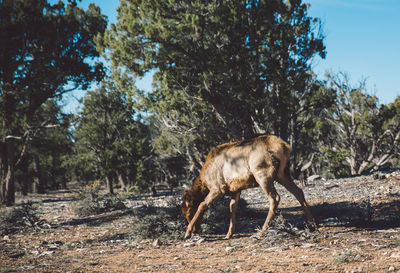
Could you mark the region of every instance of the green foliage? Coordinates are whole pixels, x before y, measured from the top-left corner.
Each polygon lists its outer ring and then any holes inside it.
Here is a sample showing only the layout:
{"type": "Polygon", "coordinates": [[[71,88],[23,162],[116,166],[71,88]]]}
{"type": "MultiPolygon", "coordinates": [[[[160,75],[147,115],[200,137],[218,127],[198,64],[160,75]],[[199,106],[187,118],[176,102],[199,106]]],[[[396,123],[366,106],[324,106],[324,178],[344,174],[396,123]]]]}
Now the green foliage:
{"type": "Polygon", "coordinates": [[[139,191],[147,189],[150,185],[152,176],[149,164],[143,158],[151,154],[149,140],[149,133],[146,125],[139,121],[140,117],[136,113],[131,102],[127,100],[126,94],[120,91],[113,81],[104,82],[99,89],[93,91],[89,91],[85,97],[82,111],[75,130],[75,148],[76,154],[69,163],[80,175],[84,174],[88,178],[94,179],[99,177],[104,180],[114,180],[117,175],[122,179],[127,179],[132,182],[125,182],[139,191]]]}
{"type": "Polygon", "coordinates": [[[377,97],[368,94],[365,80],[360,81],[359,85],[353,86],[350,82],[349,76],[343,73],[335,75],[328,75],[329,84],[337,93],[337,98],[333,107],[327,110],[325,117],[332,127],[327,145],[333,149],[340,151],[346,150],[350,152],[346,157],[350,170],[350,174],[354,175],[378,169],[392,159],[399,152],[398,145],[400,141],[400,115],[398,97],[394,103],[386,105],[379,105],[377,97]]]}
{"type": "Polygon", "coordinates": [[[103,75],[102,65],[98,63],[88,62],[88,58],[92,59],[98,55],[93,40],[95,35],[104,31],[106,24],[105,16],[101,15],[98,7],[90,5],[87,11],[78,8],[75,3],[70,3],[66,6],[61,2],[51,5],[44,0],[37,0],[33,1],[27,0],[15,1],[3,0],[0,6],[0,13],[2,17],[0,28],[0,40],[8,42],[2,45],[0,53],[0,80],[3,100],[1,106],[5,106],[7,102],[11,103],[10,107],[17,109],[20,113],[32,115],[48,98],[59,96],[69,90],[79,88],[86,89],[94,79],[100,79],[103,75]],[[17,107],[17,105],[27,104],[24,107],[17,107]],[[68,88],[63,88],[68,84],[68,88]]]}
{"type": "MultiPolygon", "coordinates": [[[[398,157],[400,144],[400,97],[390,104],[379,104],[377,97],[368,94],[365,81],[353,86],[345,74],[329,75],[325,81],[317,80],[311,69],[312,59],[318,55],[324,58],[325,48],[319,20],[308,15],[308,5],[299,0],[227,1],[135,1],[121,0],[118,21],[106,31],[106,19],[92,3],[86,12],[79,8],[74,0],[51,5],[45,0],[0,0],[0,40],[8,41],[0,49],[0,175],[1,179],[0,202],[12,205],[15,188],[27,193],[33,184],[38,192],[64,185],[67,178],[88,181],[99,179],[106,182],[111,193],[116,180],[131,194],[148,191],[153,184],[165,184],[174,187],[192,180],[198,173],[210,148],[218,144],[266,133],[280,136],[292,144],[292,165],[296,178],[302,172],[315,172],[337,177],[375,170],[398,157]],[[61,95],[77,88],[86,90],[92,81],[103,79],[103,65],[96,62],[98,50],[112,61],[110,77],[84,98],[82,111],[78,116],[62,115],[58,101],[61,95]],[[153,90],[146,92],[135,87],[135,79],[154,71],[153,90]],[[69,130],[72,118],[76,120],[73,136],[69,130]]],[[[96,213],[104,209],[98,196],[90,195],[85,206],[96,213]]],[[[157,234],[170,232],[161,229],[157,234]]]]}
{"type": "Polygon", "coordinates": [[[232,1],[228,2],[208,1],[181,1],[177,2],[141,1],[127,1],[123,0],[119,9],[119,21],[108,29],[103,37],[98,36],[97,43],[100,49],[111,58],[115,78],[121,78],[122,70],[133,77],[141,76],[155,68],[154,87],[151,93],[137,92],[138,106],[154,115],[153,124],[156,129],[155,150],[163,156],[162,161],[164,166],[179,157],[186,171],[198,170],[211,146],[231,140],[237,140],[264,132],[280,135],[285,139],[294,134],[289,125],[297,119],[295,115],[302,107],[315,109],[325,106],[321,102],[323,97],[313,93],[319,89],[306,88],[312,80],[311,61],[315,55],[326,56],[318,19],[307,16],[307,5],[299,1],[232,1]]]}
{"type": "Polygon", "coordinates": [[[309,169],[316,169],[320,163],[316,160],[320,152],[321,146],[325,145],[326,137],[331,130],[330,125],[326,123],[326,120],[324,115],[325,109],[332,107],[336,98],[336,93],[326,86],[325,82],[314,79],[308,83],[306,91],[299,103],[296,107],[293,116],[291,124],[292,139],[291,143],[292,147],[292,164],[294,172],[294,176],[297,178],[301,173],[306,171],[310,173],[309,169]]]}
{"type": "Polygon", "coordinates": [[[347,162],[346,161],[350,154],[349,150],[342,148],[338,150],[334,148],[334,149],[328,146],[322,146],[320,152],[321,152],[322,160],[327,161],[327,166],[325,170],[324,168],[325,176],[326,177],[343,177],[348,176],[349,172],[349,167],[347,162]]]}
{"type": "Polygon", "coordinates": [[[1,171],[0,203],[11,205],[14,199],[14,170],[21,157],[17,152],[24,151],[24,146],[30,139],[36,128],[32,128],[31,119],[44,102],[51,98],[58,98],[64,93],[78,88],[86,90],[92,81],[101,79],[104,75],[102,64],[98,63],[94,60],[98,55],[93,39],[95,35],[104,31],[106,27],[106,20],[104,15],[100,14],[100,9],[91,3],[87,11],[78,8],[75,1],[71,1],[66,5],[61,1],[51,6],[46,0],[2,0],[0,6],[0,41],[8,41],[0,47],[0,117],[2,124],[0,132],[1,149],[0,153],[1,171]]]}
{"type": "Polygon", "coordinates": [[[63,164],[65,158],[71,154],[73,144],[70,129],[72,116],[61,112],[61,107],[53,100],[48,100],[38,109],[35,115],[31,119],[31,126],[36,127],[36,131],[32,136],[27,148],[24,164],[28,166],[21,166],[20,171],[22,172],[15,178],[21,188],[27,187],[32,188],[31,181],[26,179],[26,173],[29,173],[31,179],[35,178],[36,182],[43,185],[34,185],[36,188],[41,186],[43,191],[49,188],[54,189],[65,187],[67,176],[67,170],[63,164]]]}

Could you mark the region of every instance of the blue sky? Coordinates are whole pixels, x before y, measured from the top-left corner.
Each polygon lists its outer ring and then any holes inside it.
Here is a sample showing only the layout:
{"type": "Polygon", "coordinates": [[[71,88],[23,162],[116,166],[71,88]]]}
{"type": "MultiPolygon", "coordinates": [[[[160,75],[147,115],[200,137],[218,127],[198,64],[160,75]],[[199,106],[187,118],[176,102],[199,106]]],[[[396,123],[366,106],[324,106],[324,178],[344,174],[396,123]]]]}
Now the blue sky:
{"type": "MultiPolygon", "coordinates": [[[[347,72],[354,84],[366,77],[370,94],[377,95],[381,103],[391,103],[400,93],[400,4],[400,0],[304,0],[310,5],[309,15],[320,18],[323,24],[323,31],[325,35],[325,43],[327,51],[326,59],[316,58],[314,62],[314,71],[322,78],[326,72],[347,72]]],[[[117,15],[116,9],[119,5],[119,0],[83,0],[79,5],[86,9],[89,3],[93,2],[100,7],[103,14],[107,15],[110,23],[115,23],[117,15]]],[[[83,92],[76,92],[67,96],[66,100],[71,101],[66,108],[67,111],[75,111],[77,98],[82,96],[83,92]]],[[[146,77],[136,84],[139,88],[151,89],[151,77],[146,77]]]]}
{"type": "Polygon", "coordinates": [[[391,103],[400,93],[400,16],[400,0],[307,0],[311,5],[309,12],[311,16],[320,18],[323,23],[324,32],[326,36],[325,43],[327,50],[326,60],[316,59],[314,71],[321,76],[327,71],[343,71],[349,74],[354,83],[365,77],[371,93],[377,95],[381,103],[391,103]]]}

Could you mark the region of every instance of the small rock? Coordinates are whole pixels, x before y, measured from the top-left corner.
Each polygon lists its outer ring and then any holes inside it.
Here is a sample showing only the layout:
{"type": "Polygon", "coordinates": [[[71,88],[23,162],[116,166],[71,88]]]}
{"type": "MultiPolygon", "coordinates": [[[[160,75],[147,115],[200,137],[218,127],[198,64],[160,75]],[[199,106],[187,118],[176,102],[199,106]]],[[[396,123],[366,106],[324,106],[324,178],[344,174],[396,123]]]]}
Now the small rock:
{"type": "Polygon", "coordinates": [[[6,235],[3,237],[3,241],[4,240],[8,241],[10,238],[8,235],[6,235]]]}
{"type": "Polygon", "coordinates": [[[271,247],[266,249],[265,251],[270,252],[280,252],[286,250],[290,249],[288,248],[290,247],[284,246],[281,247],[277,246],[275,247],[271,247]]]}
{"type": "Polygon", "coordinates": [[[40,255],[40,256],[45,255],[50,255],[48,256],[55,254],[55,251],[43,251],[40,255]]]}
{"type": "Polygon", "coordinates": [[[236,247],[231,246],[227,246],[225,250],[227,252],[225,253],[230,253],[234,251],[236,248],[236,247]]]}
{"type": "Polygon", "coordinates": [[[396,252],[398,253],[392,253],[390,257],[393,258],[400,258],[400,252],[396,252]]]}
{"type": "Polygon", "coordinates": [[[155,239],[152,244],[155,248],[156,247],[160,246],[160,242],[159,239],[155,239]]]}
{"type": "Polygon", "coordinates": [[[201,238],[199,239],[195,242],[199,245],[206,240],[203,238],[201,238]]]}
{"type": "Polygon", "coordinates": [[[307,243],[303,244],[299,247],[302,248],[309,248],[315,246],[315,244],[310,243],[307,243]]]}
{"type": "Polygon", "coordinates": [[[394,272],[395,271],[395,267],[394,266],[390,266],[388,270],[388,272],[394,272]]]}
{"type": "Polygon", "coordinates": [[[386,177],[386,175],[382,173],[375,173],[374,175],[373,173],[373,178],[379,180],[385,179],[386,177]]]}
{"type": "Polygon", "coordinates": [[[190,247],[195,246],[195,243],[191,242],[186,242],[188,243],[184,243],[183,246],[184,247],[190,247]]]}

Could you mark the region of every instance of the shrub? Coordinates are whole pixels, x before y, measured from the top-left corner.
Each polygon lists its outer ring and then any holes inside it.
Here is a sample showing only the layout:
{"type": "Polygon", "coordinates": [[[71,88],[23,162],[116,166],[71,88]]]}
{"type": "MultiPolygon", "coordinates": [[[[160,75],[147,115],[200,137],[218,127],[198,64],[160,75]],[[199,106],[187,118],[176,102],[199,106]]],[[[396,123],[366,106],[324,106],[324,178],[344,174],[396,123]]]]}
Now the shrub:
{"type": "Polygon", "coordinates": [[[23,203],[19,206],[14,207],[6,211],[0,215],[0,235],[12,234],[27,228],[40,227],[45,221],[39,218],[36,213],[36,208],[31,201],[26,203],[23,203]]]}
{"type": "Polygon", "coordinates": [[[269,228],[265,232],[261,233],[254,237],[259,241],[259,244],[265,247],[278,246],[283,246],[287,247],[288,245],[295,244],[300,242],[305,243],[316,243],[326,237],[324,233],[320,232],[311,232],[308,228],[300,229],[292,224],[283,215],[279,214],[274,218],[274,224],[269,228]]]}
{"type": "Polygon", "coordinates": [[[346,160],[346,158],[350,156],[350,151],[344,148],[336,149],[331,149],[330,147],[326,146],[322,146],[320,150],[321,150],[322,159],[328,162],[328,166],[325,172],[327,171],[329,172],[324,174],[327,176],[330,176],[330,173],[334,177],[344,177],[349,175],[350,169],[350,168],[346,160]]]}
{"type": "Polygon", "coordinates": [[[115,195],[105,194],[101,194],[101,188],[100,181],[96,180],[95,182],[84,187],[78,192],[77,197],[77,201],[74,205],[74,213],[81,217],[99,214],[104,212],[125,209],[126,207],[120,197],[115,195]]]}
{"type": "MultiPolygon", "coordinates": [[[[203,232],[209,234],[222,234],[227,232],[229,226],[230,218],[230,212],[229,207],[231,198],[225,196],[225,197],[218,200],[211,205],[205,213],[203,218],[201,227],[203,232]]],[[[239,202],[237,211],[237,221],[238,219],[240,215],[247,215],[247,203],[244,199],[240,199],[239,202]]],[[[238,224],[238,220],[236,230],[240,229],[239,228],[238,224]]]]}
{"type": "Polygon", "coordinates": [[[342,253],[341,253],[335,257],[335,261],[338,263],[348,263],[356,261],[358,261],[362,258],[361,257],[358,253],[351,251],[346,251],[342,253]]]}
{"type": "MultiPolygon", "coordinates": [[[[167,207],[157,207],[151,204],[151,203],[136,210],[136,218],[131,235],[138,240],[153,239],[162,239],[170,241],[175,241],[182,240],[188,224],[181,211],[181,197],[174,196],[168,203],[167,207]]],[[[230,198],[226,197],[219,200],[211,205],[204,215],[202,222],[202,232],[209,234],[217,234],[226,233],[228,229],[230,216],[229,209],[230,198]]],[[[239,201],[238,214],[246,214],[246,202],[243,200],[239,201]]]]}
{"type": "Polygon", "coordinates": [[[183,239],[186,226],[186,221],[181,213],[180,204],[180,198],[174,197],[168,202],[167,207],[157,207],[152,205],[151,203],[136,210],[136,218],[133,229],[131,233],[132,237],[137,240],[153,239],[162,239],[170,241],[177,241],[183,239]]]}

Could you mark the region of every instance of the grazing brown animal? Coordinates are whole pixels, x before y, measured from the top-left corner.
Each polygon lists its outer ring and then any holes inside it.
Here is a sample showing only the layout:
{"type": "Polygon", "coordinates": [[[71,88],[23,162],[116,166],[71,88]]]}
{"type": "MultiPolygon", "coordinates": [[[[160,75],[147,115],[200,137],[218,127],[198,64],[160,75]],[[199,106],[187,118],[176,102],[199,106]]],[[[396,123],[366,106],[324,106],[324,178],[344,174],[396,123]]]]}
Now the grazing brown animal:
{"type": "Polygon", "coordinates": [[[200,174],[194,181],[191,189],[184,191],[182,207],[182,212],[189,223],[184,238],[188,238],[192,232],[198,231],[202,215],[209,205],[223,195],[229,195],[233,198],[230,203],[230,210],[231,214],[229,230],[226,237],[231,238],[235,228],[236,213],[241,191],[245,189],[260,186],[268,198],[270,203],[269,213],[262,228],[263,232],[269,227],[279,203],[280,197],[274,186],[274,181],[276,180],[295,196],[300,203],[308,220],[312,226],[316,226],[309,207],[305,200],[303,191],[294,183],[290,176],[289,169],[289,162],[291,147],[281,139],[275,136],[261,136],[250,140],[224,144],[218,146],[209,153],[203,166],[200,174]]]}

